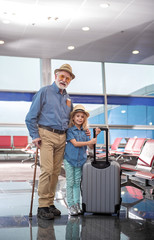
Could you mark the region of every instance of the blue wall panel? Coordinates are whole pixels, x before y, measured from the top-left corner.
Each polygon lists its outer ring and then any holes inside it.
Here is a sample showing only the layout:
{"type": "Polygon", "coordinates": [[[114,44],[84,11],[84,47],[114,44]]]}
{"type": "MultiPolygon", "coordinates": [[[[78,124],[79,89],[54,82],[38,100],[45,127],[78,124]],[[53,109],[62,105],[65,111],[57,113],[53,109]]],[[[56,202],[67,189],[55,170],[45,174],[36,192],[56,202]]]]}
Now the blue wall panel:
{"type": "MultiPolygon", "coordinates": [[[[107,96],[107,98],[108,104],[117,105],[141,105],[154,106],[154,98],[143,97],[127,96],[107,96]]],[[[32,101],[32,98],[35,93],[29,92],[14,92],[4,91],[0,91],[0,101],[32,101]]],[[[104,104],[104,96],[92,95],[80,95],[70,94],[70,96],[73,102],[75,103],[79,103],[96,104],[104,104]]]]}
{"type": "MultiPolygon", "coordinates": [[[[130,96],[132,97],[111,96],[107,96],[108,104],[115,105],[120,105],[111,108],[113,109],[108,110],[108,114],[109,124],[130,125],[145,125],[154,124],[154,98],[142,97],[138,97],[130,96]]],[[[110,134],[111,143],[113,143],[115,137],[135,137],[133,136],[143,137],[154,138],[154,131],[146,130],[148,131],[138,130],[119,130],[113,131],[115,132],[110,131],[111,135],[110,134]]],[[[33,92],[18,92],[0,91],[0,101],[26,101],[31,102],[33,97],[35,93],[33,92]]],[[[71,100],[72,98],[73,103],[98,104],[104,104],[104,96],[78,95],[70,94],[71,100]]],[[[104,124],[104,113],[102,113],[89,119],[89,123],[94,124],[104,124]]],[[[103,137],[100,135],[98,138],[98,143],[102,143],[103,137]]]]}

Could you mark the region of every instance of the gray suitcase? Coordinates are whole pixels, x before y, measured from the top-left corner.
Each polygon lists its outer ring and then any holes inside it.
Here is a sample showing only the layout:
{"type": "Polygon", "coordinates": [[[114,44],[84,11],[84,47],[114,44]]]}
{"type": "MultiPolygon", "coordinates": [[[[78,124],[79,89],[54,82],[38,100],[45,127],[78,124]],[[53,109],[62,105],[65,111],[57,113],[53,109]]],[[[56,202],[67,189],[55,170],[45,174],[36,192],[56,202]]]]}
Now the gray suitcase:
{"type": "Polygon", "coordinates": [[[115,161],[110,161],[108,158],[108,128],[101,128],[101,130],[104,130],[106,134],[106,159],[104,160],[96,160],[96,146],[94,146],[94,158],[92,162],[88,162],[84,164],[83,168],[81,186],[82,204],[82,208],[84,212],[99,213],[113,214],[119,212],[121,203],[121,190],[120,183],[121,185],[120,169],[120,165],[115,161]]]}

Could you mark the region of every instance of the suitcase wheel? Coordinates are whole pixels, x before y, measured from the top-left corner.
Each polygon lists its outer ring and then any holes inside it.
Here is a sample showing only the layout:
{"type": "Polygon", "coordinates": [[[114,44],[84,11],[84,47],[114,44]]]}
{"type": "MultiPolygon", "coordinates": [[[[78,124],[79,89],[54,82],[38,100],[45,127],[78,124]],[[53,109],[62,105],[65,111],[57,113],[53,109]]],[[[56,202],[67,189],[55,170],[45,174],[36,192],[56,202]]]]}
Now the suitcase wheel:
{"type": "Polygon", "coordinates": [[[86,212],[86,204],[84,203],[82,203],[82,207],[83,213],[86,212]]]}

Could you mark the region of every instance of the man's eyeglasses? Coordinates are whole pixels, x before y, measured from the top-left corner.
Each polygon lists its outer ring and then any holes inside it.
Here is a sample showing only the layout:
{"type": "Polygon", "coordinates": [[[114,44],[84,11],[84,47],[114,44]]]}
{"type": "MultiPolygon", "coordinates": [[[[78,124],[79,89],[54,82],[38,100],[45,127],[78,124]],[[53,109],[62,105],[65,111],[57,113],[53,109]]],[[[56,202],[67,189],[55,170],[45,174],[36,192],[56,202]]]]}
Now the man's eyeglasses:
{"type": "Polygon", "coordinates": [[[68,84],[72,79],[70,77],[66,77],[66,76],[62,74],[58,74],[59,80],[64,80],[65,79],[68,84]]]}

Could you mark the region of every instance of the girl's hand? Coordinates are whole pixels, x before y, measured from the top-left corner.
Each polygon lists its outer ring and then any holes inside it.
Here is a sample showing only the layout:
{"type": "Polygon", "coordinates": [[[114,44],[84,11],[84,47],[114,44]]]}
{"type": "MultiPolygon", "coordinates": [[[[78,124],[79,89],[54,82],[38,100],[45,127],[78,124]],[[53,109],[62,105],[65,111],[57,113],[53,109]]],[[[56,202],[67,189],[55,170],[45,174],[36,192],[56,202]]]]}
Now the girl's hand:
{"type": "Polygon", "coordinates": [[[96,136],[101,132],[101,129],[97,127],[96,128],[95,130],[96,136]]]}
{"type": "Polygon", "coordinates": [[[89,142],[89,144],[96,144],[97,142],[97,138],[92,138],[89,142]]]}

